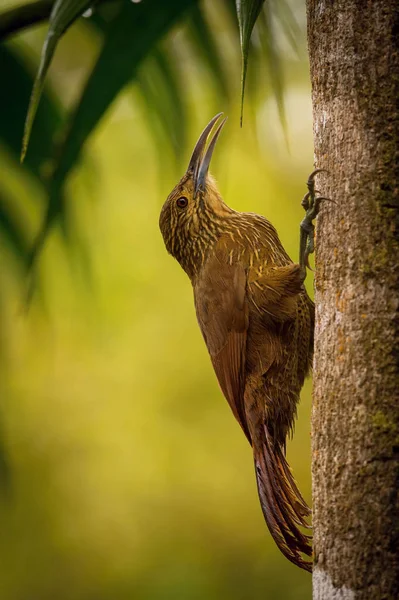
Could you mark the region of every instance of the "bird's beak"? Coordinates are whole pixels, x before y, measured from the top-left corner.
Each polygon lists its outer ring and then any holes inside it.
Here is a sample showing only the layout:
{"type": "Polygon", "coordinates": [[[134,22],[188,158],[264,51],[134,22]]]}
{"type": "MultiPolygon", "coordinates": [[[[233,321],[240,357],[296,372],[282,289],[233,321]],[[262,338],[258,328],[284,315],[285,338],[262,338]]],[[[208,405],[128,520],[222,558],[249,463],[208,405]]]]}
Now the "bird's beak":
{"type": "Polygon", "coordinates": [[[194,197],[196,196],[198,191],[204,189],[209,166],[216,143],[220,133],[227,119],[227,117],[222,120],[214,132],[207,147],[207,143],[208,139],[211,132],[217,122],[224,113],[219,113],[210,121],[201,134],[197,142],[192,155],[187,171],[192,175],[194,183],[194,197]]]}

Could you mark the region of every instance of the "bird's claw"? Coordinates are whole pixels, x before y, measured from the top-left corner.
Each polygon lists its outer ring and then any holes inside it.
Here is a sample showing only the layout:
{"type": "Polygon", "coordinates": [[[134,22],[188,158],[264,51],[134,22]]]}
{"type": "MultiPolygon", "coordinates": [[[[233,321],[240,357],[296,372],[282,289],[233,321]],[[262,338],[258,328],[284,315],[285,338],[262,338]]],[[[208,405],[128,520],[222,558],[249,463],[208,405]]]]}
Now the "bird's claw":
{"type": "Polygon", "coordinates": [[[305,264],[306,268],[313,272],[314,272],[314,270],[311,266],[309,262],[309,254],[307,254],[305,258],[305,264]]]}
{"type": "Polygon", "coordinates": [[[303,279],[306,277],[306,269],[313,271],[309,263],[309,257],[314,251],[314,230],[315,228],[313,222],[320,210],[321,203],[324,201],[330,201],[336,203],[335,201],[324,196],[317,196],[320,192],[315,189],[315,176],[321,172],[328,172],[324,169],[317,169],[312,172],[307,181],[307,185],[308,191],[302,200],[301,204],[306,212],[305,216],[300,225],[300,263],[303,279]]]}

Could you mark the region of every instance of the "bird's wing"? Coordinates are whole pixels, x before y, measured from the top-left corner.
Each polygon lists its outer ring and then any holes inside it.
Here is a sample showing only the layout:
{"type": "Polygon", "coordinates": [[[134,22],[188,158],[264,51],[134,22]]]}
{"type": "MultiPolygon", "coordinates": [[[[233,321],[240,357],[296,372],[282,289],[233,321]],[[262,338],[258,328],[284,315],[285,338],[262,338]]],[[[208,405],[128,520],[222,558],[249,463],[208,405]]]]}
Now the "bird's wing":
{"type": "Polygon", "coordinates": [[[300,266],[292,263],[285,266],[271,267],[264,269],[261,273],[255,268],[250,270],[248,274],[248,299],[264,316],[266,322],[269,318],[275,322],[284,322],[292,319],[296,317],[298,298],[298,294],[304,292],[303,279],[300,266]]]}
{"type": "Polygon", "coordinates": [[[236,263],[232,265],[221,255],[220,251],[216,251],[203,268],[194,288],[195,303],[198,321],[204,338],[221,388],[235,416],[251,444],[251,439],[246,419],[244,405],[245,367],[246,347],[248,323],[248,307],[246,299],[246,272],[244,266],[236,263]]]}

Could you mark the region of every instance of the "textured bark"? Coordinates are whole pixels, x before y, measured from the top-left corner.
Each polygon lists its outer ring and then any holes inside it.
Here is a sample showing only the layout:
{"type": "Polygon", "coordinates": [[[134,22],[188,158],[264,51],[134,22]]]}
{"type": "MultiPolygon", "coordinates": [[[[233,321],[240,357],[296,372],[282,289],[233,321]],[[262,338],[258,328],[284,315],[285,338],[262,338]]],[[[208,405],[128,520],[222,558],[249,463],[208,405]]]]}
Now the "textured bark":
{"type": "Polygon", "coordinates": [[[399,185],[399,4],[397,0],[307,0],[308,32],[314,118],[315,165],[329,170],[329,175],[320,175],[318,188],[338,204],[324,203],[317,226],[316,281],[316,315],[313,422],[313,511],[315,567],[313,579],[314,599],[395,600],[399,599],[399,521],[398,498],[399,440],[399,242],[398,237],[399,185]]]}

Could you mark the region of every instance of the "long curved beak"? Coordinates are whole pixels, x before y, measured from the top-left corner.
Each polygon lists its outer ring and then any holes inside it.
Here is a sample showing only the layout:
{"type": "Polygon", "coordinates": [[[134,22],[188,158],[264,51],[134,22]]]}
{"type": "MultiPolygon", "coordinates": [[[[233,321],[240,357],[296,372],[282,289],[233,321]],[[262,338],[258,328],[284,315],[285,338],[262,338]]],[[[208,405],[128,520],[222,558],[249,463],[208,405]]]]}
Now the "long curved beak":
{"type": "Polygon", "coordinates": [[[210,121],[201,134],[196,144],[190,160],[187,172],[192,175],[194,182],[194,198],[199,190],[204,190],[208,171],[213,152],[218,138],[223,127],[227,119],[227,116],[222,120],[214,131],[214,132],[207,146],[208,139],[215,125],[223,115],[223,113],[219,113],[210,121]]]}

